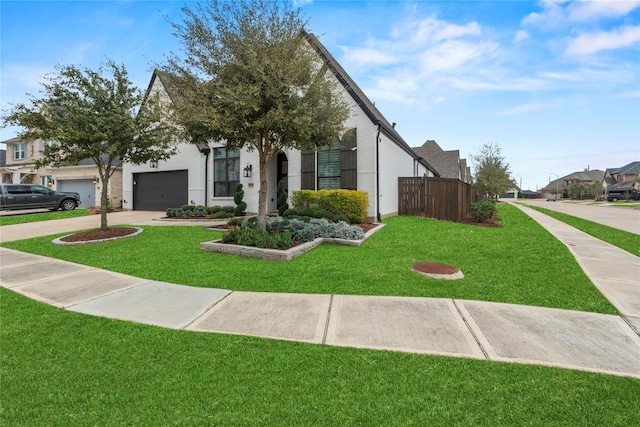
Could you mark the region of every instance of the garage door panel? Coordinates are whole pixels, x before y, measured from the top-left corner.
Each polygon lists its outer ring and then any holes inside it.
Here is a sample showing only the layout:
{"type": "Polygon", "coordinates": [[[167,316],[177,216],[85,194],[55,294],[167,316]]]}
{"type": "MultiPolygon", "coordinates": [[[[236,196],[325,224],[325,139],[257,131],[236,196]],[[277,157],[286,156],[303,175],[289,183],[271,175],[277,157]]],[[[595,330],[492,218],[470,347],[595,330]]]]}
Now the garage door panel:
{"type": "Polygon", "coordinates": [[[188,170],[140,173],[133,175],[134,210],[163,211],[171,207],[180,207],[188,202],[188,170]]]}
{"type": "Polygon", "coordinates": [[[97,205],[95,198],[95,186],[91,180],[85,179],[80,180],[57,180],[57,191],[64,192],[75,192],[80,194],[80,200],[81,202],[80,207],[85,208],[92,207],[97,205]]]}

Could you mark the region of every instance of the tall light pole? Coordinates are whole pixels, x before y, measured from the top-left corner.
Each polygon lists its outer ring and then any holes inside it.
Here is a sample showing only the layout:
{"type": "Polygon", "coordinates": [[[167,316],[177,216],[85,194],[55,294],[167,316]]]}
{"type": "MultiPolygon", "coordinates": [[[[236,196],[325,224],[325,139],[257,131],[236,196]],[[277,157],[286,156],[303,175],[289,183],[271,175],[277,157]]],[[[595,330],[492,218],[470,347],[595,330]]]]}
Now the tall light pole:
{"type": "Polygon", "coordinates": [[[558,194],[559,190],[558,185],[559,187],[559,176],[557,174],[553,173],[549,174],[552,175],[556,176],[556,201],[559,197],[558,194]]]}

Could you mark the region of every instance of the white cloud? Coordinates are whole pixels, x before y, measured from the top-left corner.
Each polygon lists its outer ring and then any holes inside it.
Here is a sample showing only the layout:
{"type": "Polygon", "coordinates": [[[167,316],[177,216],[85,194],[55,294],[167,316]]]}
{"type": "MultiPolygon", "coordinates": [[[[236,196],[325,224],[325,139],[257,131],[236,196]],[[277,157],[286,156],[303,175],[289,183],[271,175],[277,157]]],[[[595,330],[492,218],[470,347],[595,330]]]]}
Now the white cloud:
{"type": "Polygon", "coordinates": [[[498,49],[498,44],[491,42],[485,42],[475,43],[455,40],[451,40],[439,44],[427,51],[423,52],[420,56],[420,63],[422,74],[428,74],[447,72],[453,72],[460,71],[468,66],[472,64],[478,64],[484,61],[498,49]]]}
{"type": "Polygon", "coordinates": [[[530,36],[528,32],[523,30],[518,30],[514,38],[514,42],[519,43],[530,38],[530,36]]]}
{"type": "Polygon", "coordinates": [[[458,25],[447,22],[430,17],[417,23],[417,28],[411,40],[416,43],[435,42],[459,38],[466,36],[476,36],[481,35],[482,31],[480,25],[476,22],[471,22],[464,25],[458,25]]]}
{"type": "Polygon", "coordinates": [[[624,26],[609,32],[603,31],[584,33],[569,42],[566,49],[567,55],[587,55],[596,53],[600,51],[619,49],[628,47],[640,42],[640,26],[624,26]]]}
{"type": "Polygon", "coordinates": [[[397,60],[395,56],[389,53],[386,49],[380,48],[365,47],[361,48],[353,48],[343,47],[344,57],[344,62],[356,65],[374,65],[372,66],[381,65],[388,65],[393,63],[397,60]]]}
{"type": "Polygon", "coordinates": [[[625,99],[636,98],[640,98],[640,90],[636,90],[638,91],[632,91],[619,93],[614,95],[613,96],[614,99],[625,99]]]}
{"type": "Polygon", "coordinates": [[[542,7],[542,11],[529,14],[522,20],[522,25],[530,25],[540,27],[546,29],[552,29],[565,27],[571,24],[593,21],[600,21],[604,19],[617,18],[624,17],[635,9],[640,7],[640,0],[579,0],[575,1],[561,0],[545,0],[540,3],[542,7]]]}
{"type": "Polygon", "coordinates": [[[626,15],[633,10],[640,7],[640,0],[603,0],[591,1],[576,1],[569,4],[567,8],[568,16],[569,20],[573,22],[582,22],[592,20],[599,20],[605,18],[610,18],[621,17],[626,15]]]}
{"type": "Polygon", "coordinates": [[[566,20],[566,13],[562,3],[566,2],[562,0],[560,1],[546,0],[541,2],[543,9],[541,12],[534,12],[528,15],[522,20],[522,24],[536,26],[544,28],[554,28],[563,24],[566,20]]]}

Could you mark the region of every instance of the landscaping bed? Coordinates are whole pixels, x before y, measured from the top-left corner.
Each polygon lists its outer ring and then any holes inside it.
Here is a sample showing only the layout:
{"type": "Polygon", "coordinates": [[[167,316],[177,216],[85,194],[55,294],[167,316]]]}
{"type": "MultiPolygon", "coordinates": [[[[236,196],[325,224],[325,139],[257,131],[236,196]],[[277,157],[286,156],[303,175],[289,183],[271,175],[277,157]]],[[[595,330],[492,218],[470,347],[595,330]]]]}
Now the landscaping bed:
{"type": "Polygon", "coordinates": [[[260,248],[252,246],[241,245],[234,242],[224,242],[222,238],[208,242],[204,242],[200,244],[200,249],[204,251],[211,252],[237,255],[274,261],[289,261],[298,257],[318,246],[323,241],[334,244],[348,246],[360,246],[371,236],[383,228],[386,224],[366,224],[362,229],[367,229],[362,239],[353,240],[336,238],[322,237],[316,238],[308,242],[304,242],[294,241],[293,246],[286,248],[260,248]]]}

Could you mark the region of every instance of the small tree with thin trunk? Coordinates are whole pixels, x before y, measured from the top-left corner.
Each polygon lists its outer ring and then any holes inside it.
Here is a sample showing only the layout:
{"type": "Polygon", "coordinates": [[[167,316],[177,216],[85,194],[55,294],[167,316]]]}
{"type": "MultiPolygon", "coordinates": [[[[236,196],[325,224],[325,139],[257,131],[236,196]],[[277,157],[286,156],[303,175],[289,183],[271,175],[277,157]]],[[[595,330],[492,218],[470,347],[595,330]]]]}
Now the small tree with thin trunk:
{"type": "Polygon", "coordinates": [[[343,131],[343,125],[349,114],[348,106],[337,90],[337,81],[307,42],[306,21],[301,15],[300,9],[293,9],[289,3],[267,0],[211,1],[183,8],[184,21],[173,25],[185,51],[182,57],[172,56],[163,68],[172,78],[173,90],[180,95],[173,98],[178,122],[185,131],[185,138],[193,142],[204,134],[211,140],[225,142],[227,151],[242,148],[258,151],[259,159],[259,180],[258,226],[265,228],[267,192],[267,164],[285,149],[313,149],[335,141],[343,131]]]}
{"type": "Polygon", "coordinates": [[[475,186],[481,193],[494,197],[507,192],[510,189],[515,187],[516,185],[510,174],[510,167],[501,154],[501,147],[493,142],[484,144],[478,153],[470,156],[472,162],[475,170],[475,186]]]}
{"type": "Polygon", "coordinates": [[[87,69],[81,70],[75,66],[56,66],[56,73],[46,76],[41,97],[31,96],[31,104],[16,104],[3,118],[6,124],[20,126],[25,130],[18,135],[21,139],[52,141],[45,145],[42,155],[36,162],[36,168],[65,164],[78,165],[82,160],[89,159],[94,161],[102,184],[101,201],[101,230],[107,230],[108,185],[111,177],[121,162],[141,164],[153,159],[164,160],[176,153],[175,137],[177,130],[171,119],[171,107],[157,95],[146,96],[133,86],[123,65],[119,66],[111,60],[94,71],[87,69]]]}

